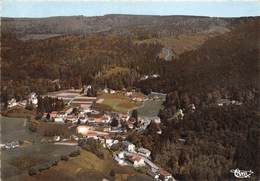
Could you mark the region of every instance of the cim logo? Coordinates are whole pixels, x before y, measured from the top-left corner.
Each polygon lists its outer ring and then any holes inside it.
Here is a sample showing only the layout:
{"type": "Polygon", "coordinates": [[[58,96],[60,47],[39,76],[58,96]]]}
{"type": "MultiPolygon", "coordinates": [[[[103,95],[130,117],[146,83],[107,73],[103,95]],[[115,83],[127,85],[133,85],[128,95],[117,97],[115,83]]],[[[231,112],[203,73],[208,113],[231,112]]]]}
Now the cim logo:
{"type": "Polygon", "coordinates": [[[254,172],[250,170],[249,171],[243,170],[241,170],[237,168],[238,169],[234,169],[230,170],[231,174],[232,172],[236,178],[250,178],[250,177],[254,172]]]}

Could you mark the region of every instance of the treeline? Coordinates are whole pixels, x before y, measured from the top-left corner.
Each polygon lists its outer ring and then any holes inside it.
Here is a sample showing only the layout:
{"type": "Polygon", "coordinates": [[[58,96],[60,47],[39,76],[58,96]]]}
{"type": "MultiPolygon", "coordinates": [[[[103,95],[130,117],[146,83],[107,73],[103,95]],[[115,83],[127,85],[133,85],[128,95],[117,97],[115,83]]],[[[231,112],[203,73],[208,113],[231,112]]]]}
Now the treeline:
{"type": "Polygon", "coordinates": [[[37,111],[39,113],[49,113],[53,111],[62,111],[64,109],[65,105],[63,100],[62,99],[47,97],[47,96],[42,98],[41,96],[38,96],[37,111]]]}

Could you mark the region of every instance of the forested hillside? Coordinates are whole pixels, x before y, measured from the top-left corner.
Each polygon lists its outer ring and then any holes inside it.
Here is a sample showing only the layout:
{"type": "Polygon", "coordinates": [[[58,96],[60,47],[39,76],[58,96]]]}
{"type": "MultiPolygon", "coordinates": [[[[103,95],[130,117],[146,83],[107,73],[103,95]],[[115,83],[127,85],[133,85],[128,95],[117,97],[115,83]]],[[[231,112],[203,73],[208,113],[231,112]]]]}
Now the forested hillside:
{"type": "MultiPolygon", "coordinates": [[[[250,86],[256,87],[257,81],[257,64],[259,60],[258,49],[259,21],[255,18],[243,20],[245,19],[229,20],[233,28],[228,32],[210,37],[204,43],[193,50],[184,52],[171,62],[160,61],[158,54],[165,45],[158,42],[150,42],[136,43],[137,35],[142,35],[146,31],[138,31],[127,36],[111,33],[98,33],[83,37],[79,35],[65,35],[42,40],[20,41],[15,33],[2,33],[2,69],[1,73],[4,84],[13,84],[28,85],[37,91],[44,92],[54,89],[52,85],[53,80],[59,80],[63,88],[74,86],[75,87],[80,87],[84,84],[96,84],[100,87],[107,85],[116,89],[124,87],[126,88],[135,85],[143,89],[152,89],[167,92],[180,88],[198,92],[202,89],[233,87],[250,86]],[[153,73],[160,74],[160,79],[139,82],[140,78],[144,75],[153,73]],[[110,74],[114,78],[104,76],[108,70],[119,70],[115,67],[124,67],[129,70],[123,73],[125,76],[120,76],[121,72],[119,71],[115,74],[110,74]],[[32,81],[34,85],[30,85],[32,81]]],[[[173,41],[174,46],[178,46],[178,42],[173,41]]],[[[18,95],[24,95],[21,91],[18,95]]],[[[175,28],[171,30],[175,33],[175,28]]],[[[192,18],[187,17],[188,21],[192,18]]],[[[144,19],[150,19],[145,16],[144,19]]]]}
{"type": "Polygon", "coordinates": [[[165,109],[160,111],[162,135],[157,135],[157,126],[152,123],[143,136],[133,132],[130,138],[134,143],[152,150],[152,159],[173,173],[175,177],[181,180],[231,180],[229,170],[237,168],[254,170],[255,176],[259,174],[259,144],[260,74],[259,37],[260,33],[259,22],[259,17],[239,18],[219,18],[174,16],[170,17],[114,15],[110,15],[102,17],[56,17],[48,19],[2,19],[1,50],[1,98],[3,102],[13,97],[20,99],[26,96],[33,90],[42,95],[49,91],[74,87],[79,88],[89,83],[96,89],[107,87],[114,89],[131,88],[136,88],[147,94],[151,91],[157,91],[167,93],[167,98],[164,104],[165,109]],[[171,61],[167,61],[159,55],[164,47],[177,54],[171,61]],[[217,101],[224,100],[234,101],[240,105],[217,106],[217,101]],[[55,37],[39,39],[24,37],[34,35],[55,35],[55,37]],[[158,78],[143,79],[144,75],[159,74],[158,78]],[[181,109],[185,116],[181,119],[177,116],[181,109]]]}
{"type": "Polygon", "coordinates": [[[61,17],[39,18],[2,18],[2,28],[4,32],[9,32],[18,34],[22,35],[27,34],[85,34],[93,33],[114,31],[122,34],[126,34],[133,28],[143,28],[151,32],[155,32],[159,31],[163,33],[168,32],[174,33],[178,33],[182,34],[188,32],[197,32],[202,31],[209,30],[213,27],[220,27],[227,26],[232,23],[232,19],[202,17],[188,16],[156,16],[122,15],[112,15],[99,16],[93,17],[79,16],[61,17]],[[161,27],[164,27],[164,31],[162,31],[161,27]],[[176,29],[173,31],[168,31],[171,29],[176,29]]]}

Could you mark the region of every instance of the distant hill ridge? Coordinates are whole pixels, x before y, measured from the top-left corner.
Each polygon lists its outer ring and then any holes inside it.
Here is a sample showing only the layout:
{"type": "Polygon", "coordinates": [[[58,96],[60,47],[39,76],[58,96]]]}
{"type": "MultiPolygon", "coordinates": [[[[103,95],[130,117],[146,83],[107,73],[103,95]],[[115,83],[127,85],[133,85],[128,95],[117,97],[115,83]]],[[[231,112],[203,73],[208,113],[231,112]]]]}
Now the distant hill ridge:
{"type": "Polygon", "coordinates": [[[125,15],[109,14],[102,16],[94,16],[90,17],[82,16],[62,16],[43,18],[7,18],[5,17],[1,18],[1,24],[2,32],[6,33],[10,32],[22,35],[29,34],[87,34],[92,33],[112,31],[116,31],[120,30],[121,33],[128,33],[127,29],[134,27],[139,27],[153,31],[158,31],[162,29],[162,28],[166,31],[179,30],[185,33],[186,31],[197,32],[210,30],[210,27],[226,27],[233,26],[235,22],[242,21],[248,21],[253,20],[260,17],[229,18],[219,18],[196,16],[160,16],[138,15],[125,15]]]}

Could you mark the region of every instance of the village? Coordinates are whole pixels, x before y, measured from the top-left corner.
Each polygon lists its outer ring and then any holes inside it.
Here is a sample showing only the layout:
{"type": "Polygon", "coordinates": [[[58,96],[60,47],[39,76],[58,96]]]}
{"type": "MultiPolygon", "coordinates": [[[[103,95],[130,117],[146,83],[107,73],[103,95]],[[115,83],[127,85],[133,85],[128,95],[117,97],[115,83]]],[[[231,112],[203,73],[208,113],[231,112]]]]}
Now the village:
{"type": "MultiPolygon", "coordinates": [[[[56,92],[41,96],[44,97],[49,97],[61,99],[66,101],[66,105],[63,111],[58,111],[54,110],[50,112],[44,112],[41,116],[37,118],[38,122],[50,123],[60,125],[60,124],[69,125],[67,129],[75,129],[77,133],[69,136],[71,137],[64,137],[60,135],[54,136],[52,142],[57,145],[78,146],[80,141],[91,139],[98,140],[104,148],[109,150],[111,153],[115,162],[122,166],[131,166],[134,168],[140,168],[144,167],[148,169],[146,174],[157,180],[164,180],[162,181],[174,180],[173,176],[165,170],[151,161],[151,151],[142,147],[138,147],[127,140],[128,132],[135,129],[139,132],[144,131],[153,121],[158,127],[157,134],[161,134],[160,123],[160,118],[157,116],[146,116],[142,115],[138,117],[138,121],[132,116],[135,109],[139,107],[143,109],[145,101],[157,101],[163,99],[159,94],[155,93],[151,96],[146,96],[140,93],[135,90],[129,91],[124,90],[118,91],[106,88],[102,90],[101,96],[93,97],[87,96],[87,91],[91,89],[91,85],[84,87],[84,91],[72,89],[56,92]],[[100,109],[100,106],[96,106],[110,101],[116,102],[115,96],[120,97],[120,101],[125,99],[129,102],[123,102],[124,104],[128,103],[125,109],[118,108],[115,106],[113,110],[109,110],[100,109]],[[118,144],[122,147],[120,150],[112,151],[111,147],[118,144]],[[109,98],[114,98],[110,100],[109,98]]],[[[16,101],[15,99],[11,99],[8,103],[9,110],[16,107],[21,107],[25,108],[28,104],[28,102],[34,107],[38,107],[38,99],[39,95],[32,93],[28,96],[28,100],[16,101]]],[[[2,146],[6,149],[14,149],[20,145],[16,143],[8,143],[2,146]]]]}
{"type": "MultiPolygon", "coordinates": [[[[121,166],[130,166],[134,168],[147,168],[146,174],[156,180],[166,181],[171,180],[175,180],[169,172],[162,168],[151,160],[151,150],[136,145],[130,142],[127,138],[130,132],[134,130],[142,134],[148,127],[152,123],[156,125],[158,135],[163,133],[160,127],[161,120],[157,115],[166,96],[165,94],[153,92],[149,95],[145,95],[135,89],[131,90],[124,90],[118,91],[107,88],[98,91],[97,96],[89,96],[88,92],[92,89],[92,85],[84,86],[83,90],[77,89],[72,89],[62,90],[55,92],[51,92],[45,95],[38,95],[34,93],[29,94],[27,100],[16,101],[15,99],[11,99],[8,103],[8,108],[11,109],[18,107],[26,108],[28,104],[35,108],[38,106],[39,97],[49,97],[64,101],[65,105],[63,109],[59,111],[55,110],[48,112],[44,112],[35,116],[38,118],[33,122],[56,125],[66,125],[68,130],[75,130],[74,134],[67,137],[58,134],[54,136],[51,141],[54,145],[80,146],[82,142],[89,140],[97,140],[103,148],[108,150],[117,164],[121,166]],[[115,145],[120,145],[120,149],[114,149],[115,145]]],[[[222,106],[231,104],[239,106],[243,103],[233,100],[221,99],[216,102],[215,106],[222,106]]],[[[3,149],[16,149],[21,143],[17,141],[13,141],[2,145],[3,149]]],[[[180,108],[172,118],[183,119],[185,113],[180,108]]],[[[195,105],[191,103],[190,108],[192,112],[196,111],[195,105]]],[[[187,141],[184,139],[178,139],[182,142],[187,141]]]]}

